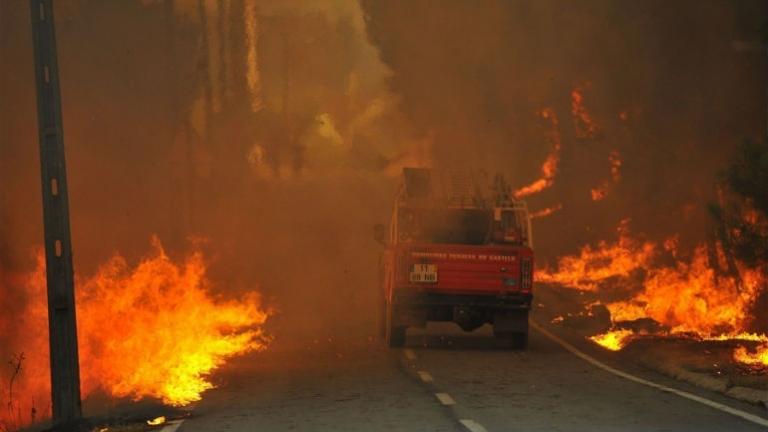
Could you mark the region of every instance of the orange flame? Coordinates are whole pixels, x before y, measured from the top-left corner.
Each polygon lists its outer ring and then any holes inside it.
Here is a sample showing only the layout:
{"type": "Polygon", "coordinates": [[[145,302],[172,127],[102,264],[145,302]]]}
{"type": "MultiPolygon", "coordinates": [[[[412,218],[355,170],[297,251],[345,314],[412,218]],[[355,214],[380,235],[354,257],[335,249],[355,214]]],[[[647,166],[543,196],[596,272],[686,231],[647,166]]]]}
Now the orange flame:
{"type": "Polygon", "coordinates": [[[551,147],[550,151],[541,167],[541,177],[532,183],[517,190],[514,193],[515,198],[519,199],[539,192],[552,186],[558,169],[561,147],[561,140],[557,115],[552,108],[545,108],[539,112],[540,117],[549,122],[550,130],[548,133],[548,137],[551,147]]]}
{"type": "Polygon", "coordinates": [[[620,181],[621,177],[620,168],[621,170],[622,161],[618,152],[615,150],[610,153],[608,158],[610,167],[610,179],[604,182],[596,188],[591,189],[591,197],[593,201],[599,201],[606,198],[611,189],[620,181]]]}
{"type": "Polygon", "coordinates": [[[633,338],[634,332],[629,329],[614,329],[602,334],[600,334],[589,337],[589,339],[607,349],[613,351],[618,351],[625,347],[633,338]]]}
{"type": "Polygon", "coordinates": [[[597,291],[600,283],[608,279],[616,277],[627,277],[634,271],[647,265],[650,261],[655,251],[655,245],[649,242],[641,242],[630,237],[628,229],[629,220],[623,220],[619,227],[619,239],[614,245],[602,241],[595,247],[588,245],[583,247],[578,256],[568,256],[560,258],[558,262],[557,270],[544,269],[537,269],[535,276],[537,282],[559,284],[585,291],[597,291]]]}
{"type": "MultiPolygon", "coordinates": [[[[558,283],[578,289],[596,292],[605,287],[608,278],[620,278],[615,283],[624,284],[633,278],[642,283],[642,289],[629,299],[605,304],[614,323],[644,319],[650,319],[666,328],[660,334],[692,337],[710,340],[746,340],[768,342],[768,335],[746,333],[753,320],[752,311],[758,298],[768,282],[765,275],[758,269],[749,268],[737,262],[738,275],[717,274],[716,268],[726,268],[726,254],[720,244],[711,258],[705,245],[697,245],[689,259],[682,259],[678,252],[678,238],[674,236],[664,241],[663,246],[677,262],[673,266],[657,265],[656,252],[663,249],[651,242],[641,242],[629,237],[626,220],[619,226],[619,239],[614,243],[600,242],[597,248],[585,246],[579,255],[559,259],[557,271],[541,270],[536,274],[539,282],[558,283]]],[[[593,336],[592,340],[608,349],[619,350],[635,335],[631,330],[615,328],[604,334],[593,336]]],[[[764,350],[760,348],[757,353],[749,353],[743,347],[733,355],[736,360],[751,364],[761,361],[764,350]]]]}
{"type": "Polygon", "coordinates": [[[166,417],[164,416],[160,416],[150,420],[147,420],[147,425],[154,426],[161,425],[165,423],[166,421],[166,417]]]}
{"type": "Polygon", "coordinates": [[[756,348],[755,352],[751,352],[744,346],[737,347],[733,354],[734,360],[749,365],[768,366],[768,343],[763,343],[756,348]]]}
{"type": "Polygon", "coordinates": [[[201,392],[214,387],[206,377],[229,357],[264,348],[266,341],[259,327],[267,320],[267,313],[261,310],[258,293],[250,292],[240,301],[215,301],[209,294],[210,283],[205,277],[206,266],[200,252],[192,253],[180,267],[172,262],[155,238],[153,254],[144,260],[134,269],[129,269],[124,259],[117,256],[108,261],[94,277],[80,282],[79,311],[81,317],[79,323],[83,356],[91,385],[101,387],[113,396],[139,399],[148,396],[160,399],[169,405],[184,405],[199,400],[201,392]]]}
{"type": "MultiPolygon", "coordinates": [[[[126,397],[136,400],[150,396],[170,405],[180,406],[199,400],[202,392],[213,387],[209,375],[230,357],[265,348],[269,340],[260,329],[269,316],[261,307],[259,293],[249,292],[238,301],[214,299],[211,292],[212,283],[206,278],[206,264],[201,253],[196,251],[177,264],[168,257],[157,239],[153,239],[153,251],[133,268],[120,255],[115,255],[99,268],[94,276],[76,279],[82,392],[84,396],[98,390],[115,397],[126,397]]],[[[20,316],[25,317],[16,329],[15,348],[26,356],[25,371],[18,381],[14,403],[21,419],[0,417],[0,424],[26,424],[27,414],[35,404],[39,417],[50,415],[49,402],[47,319],[44,257],[40,252],[36,269],[23,286],[32,301],[20,316]]]]}
{"type": "Polygon", "coordinates": [[[574,88],[571,92],[571,112],[574,120],[575,128],[575,133],[578,138],[592,138],[596,136],[599,131],[599,127],[586,108],[584,104],[584,91],[590,87],[591,83],[588,82],[574,88]]]}
{"type": "Polygon", "coordinates": [[[602,200],[607,197],[608,192],[606,183],[603,183],[602,185],[597,188],[594,188],[590,190],[591,199],[594,201],[598,201],[602,200]]]}
{"type": "Polygon", "coordinates": [[[650,269],[644,283],[642,291],[629,301],[610,303],[606,305],[614,321],[650,318],[670,328],[672,332],[690,332],[702,336],[711,336],[721,334],[735,335],[747,327],[751,319],[749,311],[765,282],[764,278],[759,272],[746,269],[742,270],[742,283],[731,277],[716,277],[714,270],[709,266],[706,247],[700,246],[695,249],[693,257],[690,262],[679,261],[676,266],[650,269]]]}
{"type": "Polygon", "coordinates": [[[530,213],[530,219],[534,219],[543,218],[551,215],[561,210],[562,210],[562,204],[557,204],[556,206],[550,207],[534,212],[530,213]]]}

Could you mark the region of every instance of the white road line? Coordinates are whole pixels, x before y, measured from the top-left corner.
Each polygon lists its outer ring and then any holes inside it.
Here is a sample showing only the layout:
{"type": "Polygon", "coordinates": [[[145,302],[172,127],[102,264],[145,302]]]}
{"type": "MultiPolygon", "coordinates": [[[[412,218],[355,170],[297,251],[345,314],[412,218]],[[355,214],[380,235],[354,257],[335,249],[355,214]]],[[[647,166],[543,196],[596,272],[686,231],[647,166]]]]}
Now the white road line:
{"type": "Polygon", "coordinates": [[[430,383],[434,381],[434,380],[430,373],[425,371],[418,371],[417,373],[422,381],[426,383],[430,383]]]}
{"type": "Polygon", "coordinates": [[[531,322],[532,327],[570,352],[597,367],[610,373],[628,380],[654,388],[668,393],[672,393],[684,398],[691,400],[738,417],[761,426],[768,427],[768,419],[743,411],[728,406],[693,394],[685,391],[679,390],[646,380],[616,369],[609,366],[578,350],[578,349],[551,333],[535,322],[531,322]]]}
{"type": "Polygon", "coordinates": [[[405,357],[409,360],[411,361],[416,360],[416,355],[414,351],[410,349],[405,349],[404,352],[405,357]]]}
{"type": "Polygon", "coordinates": [[[460,419],[459,421],[465,428],[471,432],[487,432],[487,430],[479,423],[471,419],[460,419]]]}
{"type": "Polygon", "coordinates": [[[449,394],[445,393],[435,393],[435,395],[440,402],[444,405],[448,406],[457,404],[456,403],[455,401],[449,394]]]}
{"type": "Polygon", "coordinates": [[[159,432],[174,432],[180,427],[184,420],[175,420],[167,423],[159,432]]]}

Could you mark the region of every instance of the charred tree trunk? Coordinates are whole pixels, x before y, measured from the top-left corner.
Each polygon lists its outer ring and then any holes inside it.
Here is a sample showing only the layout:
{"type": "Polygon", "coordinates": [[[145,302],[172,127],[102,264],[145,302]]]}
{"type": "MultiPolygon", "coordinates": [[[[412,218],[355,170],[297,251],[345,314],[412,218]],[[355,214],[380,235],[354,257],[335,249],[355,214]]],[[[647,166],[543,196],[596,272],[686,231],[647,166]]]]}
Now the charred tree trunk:
{"type": "Polygon", "coordinates": [[[715,271],[716,278],[727,277],[735,279],[737,283],[737,287],[741,287],[742,281],[733,252],[733,245],[728,234],[728,223],[726,220],[721,206],[710,207],[710,213],[711,213],[714,226],[709,230],[709,234],[707,240],[708,260],[710,265],[715,271]],[[725,267],[722,266],[718,257],[718,249],[723,255],[725,267]]]}

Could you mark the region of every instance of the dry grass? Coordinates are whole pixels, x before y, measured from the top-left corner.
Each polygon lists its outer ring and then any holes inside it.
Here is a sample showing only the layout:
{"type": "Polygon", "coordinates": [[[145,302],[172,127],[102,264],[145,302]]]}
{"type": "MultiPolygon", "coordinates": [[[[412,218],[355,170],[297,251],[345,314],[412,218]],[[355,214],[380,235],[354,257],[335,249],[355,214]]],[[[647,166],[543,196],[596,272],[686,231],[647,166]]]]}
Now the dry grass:
{"type": "MultiPolygon", "coordinates": [[[[14,392],[14,386],[22,374],[25,357],[23,352],[12,356],[8,363],[10,370],[10,377],[8,383],[8,398],[6,404],[7,413],[4,420],[0,417],[0,432],[14,432],[21,428],[24,424],[22,417],[20,404],[17,396],[14,392]]],[[[32,414],[32,421],[34,421],[35,411],[33,407],[32,414]]]]}

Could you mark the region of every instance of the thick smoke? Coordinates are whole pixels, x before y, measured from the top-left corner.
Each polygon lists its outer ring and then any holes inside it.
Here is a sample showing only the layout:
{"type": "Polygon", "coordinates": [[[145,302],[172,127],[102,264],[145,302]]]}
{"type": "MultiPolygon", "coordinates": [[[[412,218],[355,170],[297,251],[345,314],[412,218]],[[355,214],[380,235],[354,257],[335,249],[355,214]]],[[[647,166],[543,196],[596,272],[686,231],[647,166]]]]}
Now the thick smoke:
{"type": "MultiPolygon", "coordinates": [[[[421,149],[425,137],[412,134],[408,121],[397,110],[398,99],[384,86],[388,70],[367,38],[361,12],[356,2],[295,2],[242,0],[154,2],[100,2],[83,0],[57,3],[57,27],[68,162],[74,252],[77,271],[88,275],[116,250],[131,260],[146,253],[152,233],[157,234],[171,254],[182,254],[191,238],[205,238],[223,289],[260,287],[292,321],[311,322],[315,332],[327,336],[334,308],[348,310],[349,299],[359,297],[374,301],[378,252],[373,237],[373,225],[387,222],[397,167],[409,161],[428,163],[428,154],[411,156],[408,146],[421,149]]],[[[1,173],[3,268],[30,268],[32,252],[42,239],[30,29],[26,4],[10,3],[2,5],[2,78],[1,173]]]]}
{"type": "MultiPolygon", "coordinates": [[[[763,132],[766,59],[758,52],[735,51],[733,42],[757,39],[760,18],[768,15],[765,2],[679,1],[401,1],[157,0],[125,1],[69,0],[55,3],[76,272],[89,276],[117,250],[130,262],[148,252],[150,235],[157,234],[171,257],[182,257],[191,239],[202,242],[212,265],[210,277],[223,295],[258,288],[281,313],[270,321],[276,344],[304,344],[341,334],[364,338],[375,333],[379,245],[373,239],[374,224],[387,222],[399,167],[406,165],[430,165],[501,171],[517,189],[536,180],[553,147],[550,111],[557,116],[561,143],[557,170],[548,189],[527,198],[532,209],[562,208],[536,222],[537,256],[552,257],[607,234],[621,220],[630,216],[638,231],[660,238],[679,231],[698,241],[706,227],[705,203],[712,198],[714,178],[742,137],[756,137],[763,132]],[[590,191],[612,181],[604,199],[593,202],[590,191]],[[616,153],[621,160],[619,177],[611,173],[616,153]],[[584,98],[574,110],[574,89],[584,98]]],[[[0,360],[20,350],[20,316],[29,302],[20,279],[34,267],[34,251],[43,241],[30,22],[27,2],[0,3],[0,360]]]]}
{"type": "Polygon", "coordinates": [[[733,49],[743,42],[759,43],[761,21],[768,17],[766,2],[676,1],[523,1],[451,2],[363,1],[368,32],[393,74],[389,84],[402,99],[401,107],[417,126],[435,134],[434,158],[441,163],[504,171],[518,185],[539,177],[538,169],[550,149],[535,113],[545,107],[552,107],[560,120],[562,143],[559,172],[552,188],[527,200],[534,210],[562,203],[563,210],[535,224],[538,256],[551,257],[594,239],[606,238],[622,218],[631,217],[635,229],[658,238],[681,231],[692,242],[701,240],[707,223],[706,202],[713,199],[715,176],[744,137],[756,138],[764,134],[766,70],[765,54],[758,50],[749,52],[733,49]],[[610,157],[614,150],[622,160],[620,179],[603,201],[592,201],[590,191],[612,178],[610,157]],[[592,137],[581,133],[572,113],[575,89],[583,96],[583,107],[598,127],[592,137]]]}
{"type": "MultiPolygon", "coordinates": [[[[428,136],[416,134],[384,81],[389,72],[366,36],[362,12],[355,2],[295,2],[243,0],[130,1],[114,2],[74,0],[56,3],[57,34],[68,170],[75,271],[87,278],[117,251],[132,264],[150,251],[150,237],[157,234],[172,259],[181,260],[193,243],[204,249],[216,293],[228,297],[259,288],[268,306],[280,312],[267,322],[275,347],[310,345],[343,335],[362,341],[374,335],[380,293],[378,285],[378,245],[374,239],[374,225],[388,221],[398,168],[407,163],[429,163],[428,136]]],[[[35,255],[43,240],[30,22],[27,2],[1,2],[0,7],[0,321],[0,359],[31,349],[24,336],[47,327],[42,321],[31,328],[25,318],[40,294],[29,291],[24,280],[35,267],[35,255]]],[[[10,375],[4,366],[0,371],[0,386],[5,393],[10,375]]]]}

